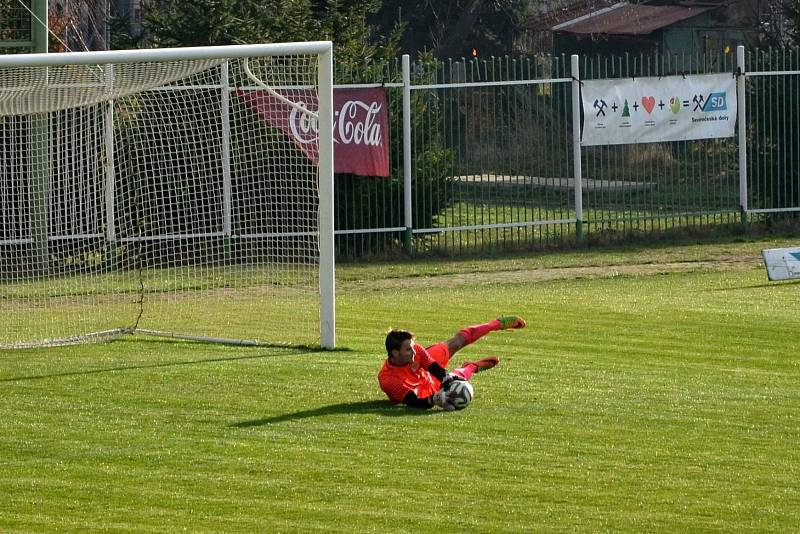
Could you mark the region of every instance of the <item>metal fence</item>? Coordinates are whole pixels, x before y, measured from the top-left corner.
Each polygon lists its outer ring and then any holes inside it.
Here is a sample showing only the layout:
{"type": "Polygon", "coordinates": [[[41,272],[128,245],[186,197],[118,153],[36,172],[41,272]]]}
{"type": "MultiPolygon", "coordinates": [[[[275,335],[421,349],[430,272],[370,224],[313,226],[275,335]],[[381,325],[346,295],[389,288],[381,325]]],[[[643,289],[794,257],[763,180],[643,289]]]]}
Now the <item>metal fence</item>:
{"type": "MultiPolygon", "coordinates": [[[[336,233],[337,255],[347,258],[392,254],[405,250],[415,254],[437,251],[457,252],[481,247],[524,243],[549,244],[568,236],[574,227],[574,210],[566,177],[572,176],[570,156],[571,146],[569,64],[558,58],[534,59],[497,58],[493,60],[423,61],[407,64],[405,73],[401,62],[394,62],[374,73],[388,92],[392,173],[390,179],[336,176],[336,233]],[[408,113],[403,112],[405,97],[408,113]],[[538,183],[529,183],[533,175],[538,183]]],[[[365,81],[364,73],[338,69],[336,75],[341,88],[365,81]]]]}
{"type": "MultiPolygon", "coordinates": [[[[747,223],[760,223],[778,213],[800,211],[800,100],[798,50],[758,50],[743,54],[740,65],[735,50],[716,56],[669,56],[581,57],[576,64],[567,57],[469,59],[389,64],[370,75],[387,88],[390,115],[392,175],[389,179],[336,176],[337,255],[346,258],[393,254],[404,249],[412,254],[447,253],[487,249],[565,247],[626,239],[649,239],[678,234],[744,231],[747,223]],[[747,118],[737,138],[576,148],[573,90],[581,80],[708,73],[737,72],[745,89],[740,112],[747,118]]],[[[339,68],[336,82],[364,82],[363,72],[355,74],[339,68]]]]}
{"type": "Polygon", "coordinates": [[[23,53],[30,52],[34,46],[31,28],[31,22],[30,1],[26,1],[22,2],[0,2],[0,54],[23,53]]]}
{"type": "Polygon", "coordinates": [[[766,50],[748,56],[747,69],[747,172],[747,211],[752,214],[766,214],[800,210],[800,50],[766,50]]]}
{"type": "MultiPolygon", "coordinates": [[[[385,86],[389,108],[391,177],[380,178],[337,175],[335,189],[336,251],[339,259],[381,257],[400,254],[457,253],[479,250],[561,248],[627,239],[650,239],[678,234],[744,231],[745,223],[756,224],[800,210],[800,55],[798,50],[754,50],[745,54],[738,65],[736,50],[716,56],[664,56],[580,57],[492,58],[448,60],[391,61],[367,70],[337,64],[336,86],[385,86]],[[740,111],[747,118],[737,138],[583,148],[575,143],[578,80],[709,73],[740,72],[745,91],[740,111]]],[[[5,37],[25,41],[31,37],[18,32],[5,37]]],[[[20,21],[29,14],[15,11],[20,21]]]]}

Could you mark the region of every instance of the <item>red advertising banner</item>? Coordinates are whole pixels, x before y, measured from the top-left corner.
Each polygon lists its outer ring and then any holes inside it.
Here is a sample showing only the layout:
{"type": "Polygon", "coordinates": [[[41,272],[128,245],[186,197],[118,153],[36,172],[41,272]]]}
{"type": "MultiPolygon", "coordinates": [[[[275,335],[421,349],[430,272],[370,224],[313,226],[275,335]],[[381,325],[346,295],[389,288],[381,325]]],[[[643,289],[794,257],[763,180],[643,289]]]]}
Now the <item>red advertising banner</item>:
{"type": "MultiPolygon", "coordinates": [[[[389,136],[386,94],[383,88],[348,88],[334,90],[334,173],[350,173],[365,176],[390,176],[389,156],[389,136]]],[[[236,95],[241,98],[266,121],[286,134],[294,143],[314,164],[318,163],[317,143],[318,127],[316,119],[260,90],[237,90],[236,95]]],[[[277,91],[301,107],[316,112],[319,107],[315,93],[309,90],[277,91]]]]}

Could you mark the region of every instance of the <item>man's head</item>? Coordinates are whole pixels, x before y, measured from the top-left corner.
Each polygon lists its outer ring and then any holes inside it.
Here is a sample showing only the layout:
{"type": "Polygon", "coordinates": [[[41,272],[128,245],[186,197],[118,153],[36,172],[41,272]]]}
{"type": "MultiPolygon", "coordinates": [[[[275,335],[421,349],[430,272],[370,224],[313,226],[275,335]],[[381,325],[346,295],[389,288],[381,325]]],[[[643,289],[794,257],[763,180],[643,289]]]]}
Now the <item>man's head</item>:
{"type": "Polygon", "coordinates": [[[385,345],[389,361],[394,365],[406,365],[410,363],[414,356],[414,347],[413,334],[409,332],[400,330],[390,330],[386,336],[385,345]]]}

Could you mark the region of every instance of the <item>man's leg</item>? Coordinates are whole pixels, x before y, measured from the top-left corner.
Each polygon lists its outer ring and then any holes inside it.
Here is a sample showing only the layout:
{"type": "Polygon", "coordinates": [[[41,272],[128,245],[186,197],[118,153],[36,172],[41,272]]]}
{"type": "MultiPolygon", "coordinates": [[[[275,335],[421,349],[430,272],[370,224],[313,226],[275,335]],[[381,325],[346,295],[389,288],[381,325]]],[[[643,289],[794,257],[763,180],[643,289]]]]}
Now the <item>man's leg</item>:
{"type": "Polygon", "coordinates": [[[453,373],[458,375],[468,380],[476,373],[492,368],[499,363],[499,358],[495,356],[489,356],[477,360],[463,363],[461,367],[453,370],[453,373]]]}
{"type": "Polygon", "coordinates": [[[448,345],[444,341],[431,346],[425,348],[428,353],[434,361],[435,361],[442,367],[446,369],[451,356],[448,345]]]}
{"type": "MultiPolygon", "coordinates": [[[[499,362],[499,358],[495,356],[489,356],[472,361],[463,363],[459,368],[453,370],[453,373],[457,374],[468,380],[476,373],[496,366],[499,362]]],[[[441,366],[446,369],[451,357],[447,343],[441,342],[426,348],[430,356],[441,366]]]]}
{"type": "Polygon", "coordinates": [[[524,328],[527,324],[521,317],[515,316],[504,316],[487,323],[467,327],[461,330],[454,336],[446,341],[449,351],[450,357],[457,352],[457,351],[474,342],[490,332],[498,330],[524,328]]]}

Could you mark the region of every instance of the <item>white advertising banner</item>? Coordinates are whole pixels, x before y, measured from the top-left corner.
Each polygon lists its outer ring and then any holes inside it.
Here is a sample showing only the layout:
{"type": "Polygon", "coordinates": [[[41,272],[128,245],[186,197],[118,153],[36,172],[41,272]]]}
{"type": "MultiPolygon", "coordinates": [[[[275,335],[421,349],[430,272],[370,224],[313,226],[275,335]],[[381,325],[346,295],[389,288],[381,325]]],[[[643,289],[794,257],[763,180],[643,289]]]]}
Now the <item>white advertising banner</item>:
{"type": "Polygon", "coordinates": [[[731,74],[719,74],[603,80],[589,80],[582,82],[582,101],[584,120],[581,143],[585,146],[644,143],[727,137],[734,136],[737,113],[736,80],[731,74]]]}

